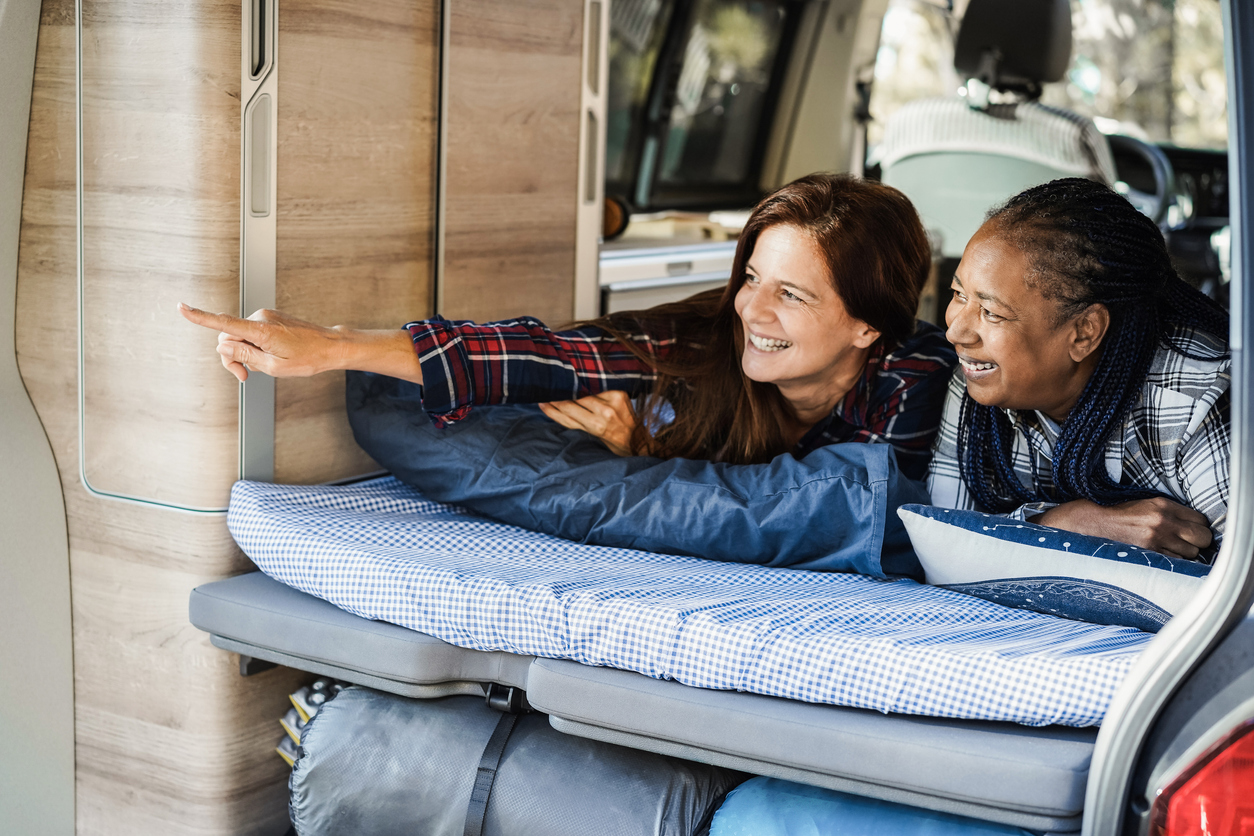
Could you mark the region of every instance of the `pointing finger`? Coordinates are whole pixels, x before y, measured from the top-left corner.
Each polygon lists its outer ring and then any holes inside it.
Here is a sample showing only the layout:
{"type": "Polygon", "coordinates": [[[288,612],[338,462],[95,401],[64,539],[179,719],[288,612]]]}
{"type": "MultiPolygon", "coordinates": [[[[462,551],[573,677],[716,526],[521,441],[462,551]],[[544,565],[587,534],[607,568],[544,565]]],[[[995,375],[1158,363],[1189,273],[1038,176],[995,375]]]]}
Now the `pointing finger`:
{"type": "Polygon", "coordinates": [[[264,334],[264,328],[255,321],[220,313],[210,313],[179,302],[179,311],[182,316],[189,321],[200,326],[220,331],[253,342],[258,342],[264,334]]]}

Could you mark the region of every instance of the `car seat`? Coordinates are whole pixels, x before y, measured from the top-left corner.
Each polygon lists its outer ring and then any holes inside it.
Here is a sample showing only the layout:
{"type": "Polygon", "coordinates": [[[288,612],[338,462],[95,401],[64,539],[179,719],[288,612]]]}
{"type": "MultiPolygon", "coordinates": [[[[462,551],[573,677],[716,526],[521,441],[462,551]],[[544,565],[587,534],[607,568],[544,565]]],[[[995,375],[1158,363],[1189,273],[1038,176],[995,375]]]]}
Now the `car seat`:
{"type": "MultiPolygon", "coordinates": [[[[1061,80],[1070,62],[1072,40],[1069,0],[970,0],[955,46],[954,66],[968,82],[962,96],[923,99],[905,105],[887,121],[883,142],[877,150],[882,181],[903,191],[913,201],[944,259],[957,259],[991,207],[1027,187],[1061,177],[1083,176],[1111,184],[1116,179],[1110,146],[1091,120],[1076,113],[1040,104],[1041,83],[1061,80]]],[[[942,263],[941,281],[948,279],[942,263]]]]}

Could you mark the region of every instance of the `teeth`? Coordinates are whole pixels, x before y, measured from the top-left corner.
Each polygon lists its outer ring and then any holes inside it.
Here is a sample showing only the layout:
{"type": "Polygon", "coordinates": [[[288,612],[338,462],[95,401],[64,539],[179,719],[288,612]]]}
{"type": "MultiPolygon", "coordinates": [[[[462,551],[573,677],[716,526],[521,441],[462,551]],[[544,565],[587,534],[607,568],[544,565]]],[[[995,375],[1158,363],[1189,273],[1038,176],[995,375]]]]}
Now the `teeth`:
{"type": "Polygon", "coordinates": [[[991,369],[996,367],[996,363],[974,362],[960,359],[960,362],[963,367],[971,371],[979,371],[991,369]]]}
{"type": "Polygon", "coordinates": [[[778,351],[789,347],[793,344],[787,341],[758,337],[749,333],[749,339],[756,348],[763,351],[778,351]]]}

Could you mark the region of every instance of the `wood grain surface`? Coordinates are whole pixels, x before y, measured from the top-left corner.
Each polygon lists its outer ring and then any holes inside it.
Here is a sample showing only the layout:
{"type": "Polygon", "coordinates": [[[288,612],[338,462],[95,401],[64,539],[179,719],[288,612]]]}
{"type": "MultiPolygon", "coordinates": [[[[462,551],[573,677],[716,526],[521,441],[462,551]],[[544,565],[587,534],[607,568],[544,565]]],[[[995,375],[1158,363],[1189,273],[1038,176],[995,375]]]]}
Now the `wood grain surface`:
{"type": "Polygon", "coordinates": [[[448,318],[484,321],[530,313],[553,325],[568,322],[573,316],[581,57],[583,33],[583,0],[539,0],[509,4],[498,0],[456,0],[451,17],[444,269],[439,301],[440,313],[448,318]]]}
{"type": "MultiPolygon", "coordinates": [[[[86,492],[79,478],[75,221],[74,8],[72,0],[45,0],[41,20],[27,158],[18,272],[17,349],[20,370],[56,456],[65,498],[69,536],[75,675],[77,833],[88,836],[275,835],[287,829],[286,766],[273,752],[288,693],[311,676],[284,668],[241,679],[235,656],[215,648],[187,619],[188,594],[195,585],[253,568],[231,540],[221,514],[198,514],[98,497],[86,492]]],[[[236,459],[236,385],[224,376],[212,350],[214,337],[180,322],[172,305],[179,296],[227,311],[237,305],[238,155],[239,5],[158,2],[110,4],[105,21],[86,3],[88,55],[104,44],[156,46],[145,32],[128,41],[116,28],[149,19],[187,53],[181,57],[163,49],[165,59],[185,61],[177,72],[139,73],[130,56],[116,59],[124,77],[115,84],[98,74],[92,82],[101,132],[110,113],[133,111],[136,119],[116,118],[110,130],[135,130],[103,145],[117,161],[92,160],[97,270],[88,274],[89,284],[113,287],[90,296],[89,383],[93,387],[88,438],[103,457],[91,460],[93,476],[111,487],[134,485],[164,492],[164,497],[224,500],[236,459]],[[200,162],[182,164],[140,135],[141,128],[174,138],[200,162]],[[167,83],[182,87],[206,109],[202,126],[186,114],[187,104],[162,89],[167,83]],[[178,40],[176,17],[203,37],[178,40]],[[170,113],[168,125],[146,115],[164,108],[170,113]],[[133,459],[115,452],[114,443],[133,452],[133,459]],[[133,104],[109,98],[125,95],[140,99],[133,104]],[[221,72],[206,62],[222,60],[221,72]]]]}
{"type": "MultiPolygon", "coordinates": [[[[438,5],[432,0],[381,0],[367,4],[341,0],[282,0],[279,9],[277,307],[316,322],[368,328],[396,327],[431,314],[438,77],[438,5]]],[[[342,374],[276,382],[275,479],[287,483],[319,483],[379,469],[353,442],[345,415],[342,374]]]]}
{"type": "MultiPolygon", "coordinates": [[[[187,595],[195,585],[252,569],[226,531],[224,516],[114,500],[87,492],[79,473],[75,196],[74,6],[72,0],[44,0],[28,148],[18,273],[17,348],[20,370],[57,458],[67,508],[75,663],[77,833],[86,835],[277,834],[286,830],[286,767],[273,751],[288,693],[311,676],[283,668],[241,679],[235,656],[215,648],[187,620],[187,595]]],[[[240,3],[187,0],[84,0],[86,471],[95,488],[185,505],[223,505],[236,472],[238,390],[213,353],[214,335],[185,324],[173,310],[178,300],[228,312],[238,305],[240,3]]],[[[389,327],[430,312],[436,9],[429,3],[284,0],[280,13],[278,303],[299,316],[356,326],[389,327]]],[[[447,314],[483,319],[525,311],[559,322],[571,315],[582,1],[556,0],[519,4],[467,0],[456,4],[449,196],[447,314]]],[[[275,474],[284,482],[329,479],[370,466],[346,436],[340,381],[330,377],[279,387],[275,474]]]]}
{"type": "Polygon", "coordinates": [[[237,307],[239,243],[239,5],[145,0],[87,0],[83,4],[83,197],[85,468],[88,481],[97,490],[197,508],[223,507],[238,470],[237,385],[214,368],[213,335],[188,326],[174,311],[179,299],[219,311],[237,307]]]}

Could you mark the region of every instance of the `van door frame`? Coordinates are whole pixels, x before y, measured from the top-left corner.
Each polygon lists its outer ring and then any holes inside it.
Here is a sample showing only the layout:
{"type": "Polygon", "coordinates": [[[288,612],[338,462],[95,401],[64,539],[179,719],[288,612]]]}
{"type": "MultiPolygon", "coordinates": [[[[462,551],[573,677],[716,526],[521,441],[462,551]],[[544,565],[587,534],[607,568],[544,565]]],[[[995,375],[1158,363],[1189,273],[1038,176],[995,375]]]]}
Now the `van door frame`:
{"type": "Polygon", "coordinates": [[[1232,406],[1231,487],[1224,543],[1202,592],[1153,639],[1124,680],[1106,716],[1095,745],[1087,790],[1082,836],[1105,836],[1120,832],[1127,812],[1133,772],[1149,733],[1171,696],[1237,623],[1249,616],[1254,594],[1254,510],[1249,506],[1254,493],[1254,439],[1252,435],[1254,370],[1244,348],[1254,326],[1253,294],[1248,292],[1254,263],[1245,258],[1244,249],[1254,237],[1254,62],[1254,6],[1222,0],[1225,47],[1225,65],[1229,95],[1229,140],[1230,223],[1233,231],[1230,336],[1232,359],[1232,406]]]}

